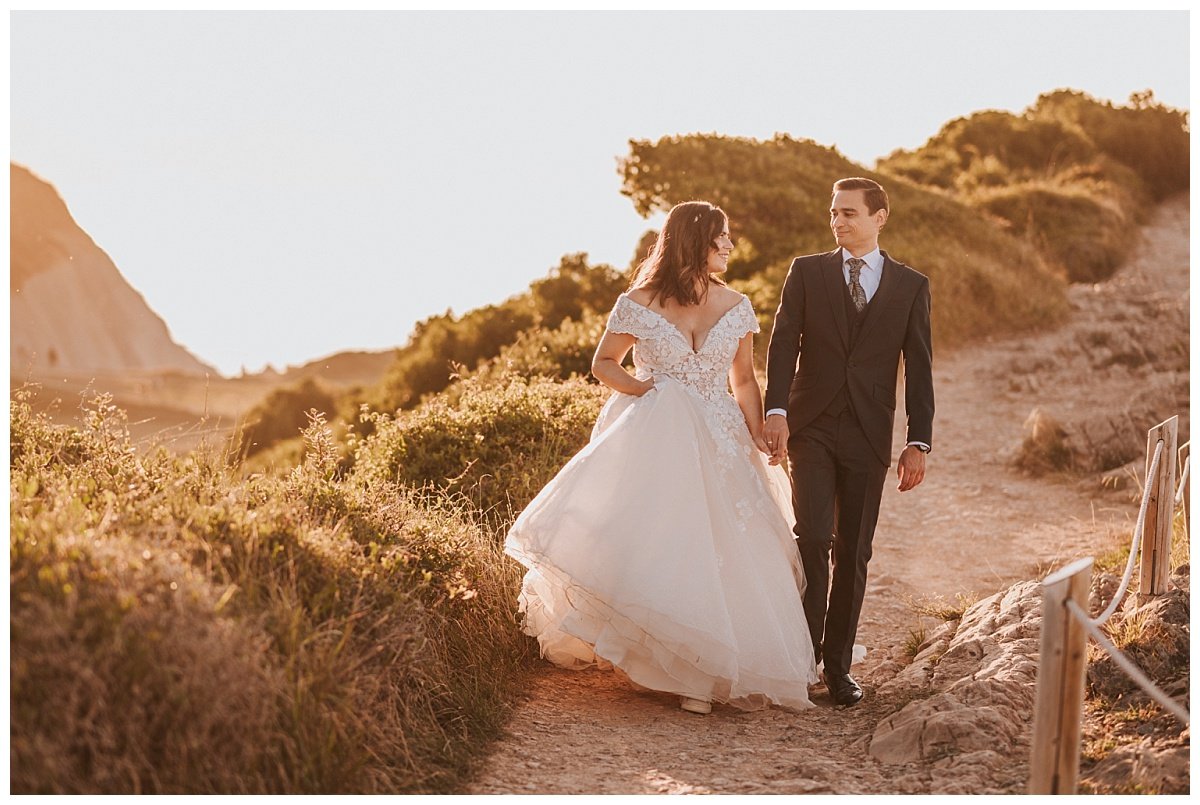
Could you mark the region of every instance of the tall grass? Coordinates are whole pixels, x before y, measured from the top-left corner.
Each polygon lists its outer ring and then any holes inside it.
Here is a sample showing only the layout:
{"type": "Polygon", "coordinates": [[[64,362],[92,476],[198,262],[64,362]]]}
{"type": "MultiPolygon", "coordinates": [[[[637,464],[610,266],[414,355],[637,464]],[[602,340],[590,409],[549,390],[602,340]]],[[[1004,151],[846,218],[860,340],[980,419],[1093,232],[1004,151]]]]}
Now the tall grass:
{"type": "Polygon", "coordinates": [[[101,398],[83,428],[57,427],[31,409],[26,391],[11,403],[11,790],[21,793],[437,792],[452,789],[500,723],[534,652],[518,630],[514,611],[520,571],[500,556],[496,540],[463,505],[441,495],[417,494],[391,480],[339,478],[332,435],[319,417],[308,430],[306,460],[287,477],[255,476],[243,481],[217,452],[140,455],[132,448],[122,414],[101,398]]]}

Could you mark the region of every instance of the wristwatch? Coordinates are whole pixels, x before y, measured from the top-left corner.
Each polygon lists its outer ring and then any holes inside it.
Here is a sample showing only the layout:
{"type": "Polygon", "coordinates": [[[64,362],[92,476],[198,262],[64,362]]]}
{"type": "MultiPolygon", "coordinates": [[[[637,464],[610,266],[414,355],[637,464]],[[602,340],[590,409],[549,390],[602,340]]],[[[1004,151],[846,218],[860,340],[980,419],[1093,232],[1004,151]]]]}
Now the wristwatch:
{"type": "Polygon", "coordinates": [[[931,452],[931,448],[927,445],[919,443],[914,443],[910,446],[914,446],[923,453],[927,454],[931,452]]]}

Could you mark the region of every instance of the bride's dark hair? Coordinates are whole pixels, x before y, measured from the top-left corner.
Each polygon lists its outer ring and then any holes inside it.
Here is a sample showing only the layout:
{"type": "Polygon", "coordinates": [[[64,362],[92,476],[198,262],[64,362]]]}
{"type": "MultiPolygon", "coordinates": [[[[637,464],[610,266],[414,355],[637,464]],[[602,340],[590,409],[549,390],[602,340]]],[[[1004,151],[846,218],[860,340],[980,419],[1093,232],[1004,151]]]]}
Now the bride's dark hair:
{"type": "Polygon", "coordinates": [[[675,205],[669,212],[665,223],[648,255],[637,268],[629,289],[642,288],[652,291],[651,302],[660,297],[664,302],[673,299],[683,305],[695,305],[701,303],[707,294],[710,284],[725,284],[723,280],[709,272],[707,267],[710,251],[716,248],[716,241],[727,224],[727,216],[719,207],[703,201],[690,201],[675,205]]]}

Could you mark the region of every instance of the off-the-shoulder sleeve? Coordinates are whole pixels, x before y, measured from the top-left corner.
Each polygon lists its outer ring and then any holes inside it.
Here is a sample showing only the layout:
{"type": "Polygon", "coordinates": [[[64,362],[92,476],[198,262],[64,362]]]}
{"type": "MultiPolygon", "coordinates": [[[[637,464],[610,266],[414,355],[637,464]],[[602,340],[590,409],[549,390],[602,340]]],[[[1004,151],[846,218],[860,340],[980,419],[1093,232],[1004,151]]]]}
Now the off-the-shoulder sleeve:
{"type": "Polygon", "coordinates": [[[645,326],[637,305],[624,295],[620,295],[617,300],[608,318],[606,326],[609,332],[631,334],[637,337],[643,337],[645,326]]]}
{"type": "Polygon", "coordinates": [[[739,338],[748,333],[760,333],[760,327],[751,303],[748,297],[743,296],[741,301],[737,303],[736,308],[732,314],[734,329],[739,338]]]}

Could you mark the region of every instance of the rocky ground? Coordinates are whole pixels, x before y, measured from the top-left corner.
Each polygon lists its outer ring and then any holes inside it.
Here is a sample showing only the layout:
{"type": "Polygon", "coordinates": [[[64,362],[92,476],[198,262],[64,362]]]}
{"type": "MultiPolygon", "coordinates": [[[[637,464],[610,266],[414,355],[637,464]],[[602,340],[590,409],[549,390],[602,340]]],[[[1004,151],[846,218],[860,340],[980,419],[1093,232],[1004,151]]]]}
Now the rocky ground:
{"type": "MultiPolygon", "coordinates": [[[[1185,195],[1157,208],[1131,261],[1107,283],[1071,289],[1072,317],[1054,332],[998,338],[952,354],[935,354],[936,438],[925,484],[910,493],[885,492],[859,638],[870,650],[857,675],[867,691],[863,703],[851,709],[835,709],[823,687],[813,690],[814,708],[798,714],[778,709],[747,713],[719,705],[706,718],[682,712],[674,696],[636,690],[613,673],[564,671],[548,666],[531,685],[502,739],[464,791],[474,793],[1017,793],[1025,790],[1040,617],[1039,580],[1049,569],[1128,541],[1137,510],[1137,487],[1147,428],[1172,415],[1180,415],[1181,442],[1188,438],[1189,274],[1189,204],[1185,195]],[[1016,468],[1033,410],[1057,422],[1068,469],[1034,476],[1016,468]],[[978,601],[957,621],[930,614],[940,599],[962,611],[965,602],[978,601]]],[[[1092,738],[1085,768],[1094,791],[1108,790],[1102,776],[1146,769],[1144,789],[1187,788],[1187,731],[1166,750],[1152,748],[1153,735],[1136,735],[1116,747],[1104,745],[1104,713],[1092,709],[1084,733],[1092,738]],[[1170,750],[1171,767],[1150,757],[1170,750]]]]}

